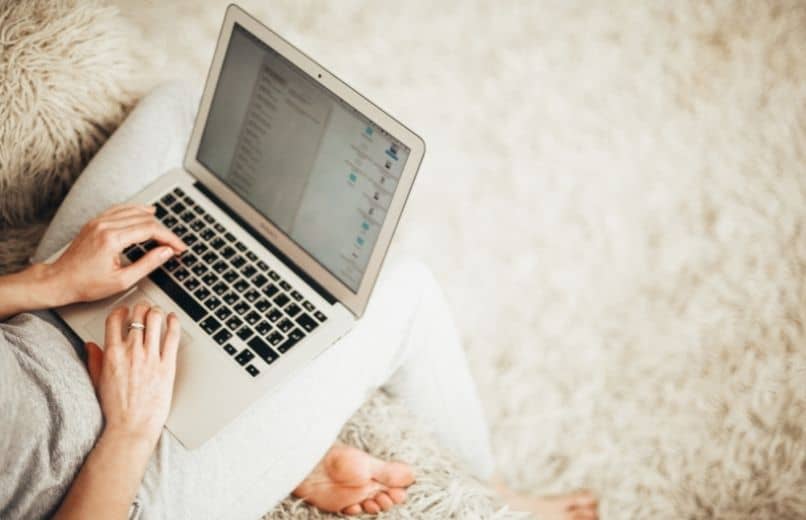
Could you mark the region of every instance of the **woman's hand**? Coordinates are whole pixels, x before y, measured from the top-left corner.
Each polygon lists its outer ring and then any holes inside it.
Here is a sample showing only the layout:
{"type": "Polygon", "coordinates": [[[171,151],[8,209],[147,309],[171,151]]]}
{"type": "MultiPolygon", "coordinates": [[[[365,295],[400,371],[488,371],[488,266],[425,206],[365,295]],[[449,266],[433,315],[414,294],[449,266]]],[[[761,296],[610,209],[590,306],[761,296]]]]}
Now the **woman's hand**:
{"type": "Polygon", "coordinates": [[[140,303],[131,310],[121,306],[112,311],[106,320],[105,347],[104,352],[94,343],[87,343],[89,373],[98,395],[105,421],[104,434],[144,442],[153,450],[169,414],[175,376],[177,353],[181,332],[178,318],[172,313],[165,315],[159,308],[140,303]],[[146,325],[144,330],[128,327],[133,321],[146,325]]]}
{"type": "Polygon", "coordinates": [[[114,206],[86,224],[60,258],[48,267],[48,276],[53,286],[53,305],[63,305],[80,301],[91,301],[113,295],[130,287],[173,256],[186,250],[185,244],[174,234],[154,218],[154,206],[130,205],[114,206]],[[123,249],[132,244],[149,240],[154,240],[161,245],[153,249],[136,262],[127,266],[122,263],[120,255],[123,249]]]}

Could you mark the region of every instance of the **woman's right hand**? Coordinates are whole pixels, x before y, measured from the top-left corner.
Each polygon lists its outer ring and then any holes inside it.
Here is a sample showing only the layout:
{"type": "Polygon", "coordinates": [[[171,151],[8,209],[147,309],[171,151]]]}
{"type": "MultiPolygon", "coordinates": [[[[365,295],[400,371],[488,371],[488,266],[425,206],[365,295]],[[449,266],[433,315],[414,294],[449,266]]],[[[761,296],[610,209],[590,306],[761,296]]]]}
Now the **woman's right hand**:
{"type": "Polygon", "coordinates": [[[177,355],[181,334],[179,320],[174,313],[165,314],[158,308],[139,302],[130,310],[126,307],[119,307],[112,311],[106,320],[105,347],[103,351],[94,343],[87,344],[89,374],[96,390],[105,420],[105,434],[145,442],[153,449],[159,437],[169,414],[175,377],[177,355]],[[145,324],[145,330],[128,327],[133,321],[145,324]]]}

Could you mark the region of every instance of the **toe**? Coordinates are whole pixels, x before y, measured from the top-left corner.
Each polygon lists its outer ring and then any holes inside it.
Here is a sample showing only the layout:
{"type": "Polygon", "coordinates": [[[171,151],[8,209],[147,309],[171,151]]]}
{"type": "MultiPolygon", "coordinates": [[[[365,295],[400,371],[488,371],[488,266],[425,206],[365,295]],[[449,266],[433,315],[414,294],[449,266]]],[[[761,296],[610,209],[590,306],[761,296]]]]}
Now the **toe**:
{"type": "Polygon", "coordinates": [[[394,506],[394,502],[388,494],[384,492],[380,492],[373,499],[380,507],[384,511],[388,511],[394,506]]]}
{"type": "Polygon", "coordinates": [[[387,493],[395,504],[399,504],[403,503],[406,499],[406,490],[402,488],[390,488],[387,493]]]}
{"type": "Polygon", "coordinates": [[[352,516],[361,514],[363,510],[360,504],[354,504],[352,505],[347,507],[342,510],[342,514],[348,515],[352,516]]]}
{"type": "Polygon", "coordinates": [[[381,509],[377,502],[372,499],[368,499],[363,501],[361,505],[364,511],[369,514],[378,514],[381,509]]]}
{"type": "Polygon", "coordinates": [[[570,503],[571,507],[578,508],[589,508],[596,507],[597,503],[596,496],[591,492],[586,490],[582,490],[574,493],[570,497],[570,503]]]}

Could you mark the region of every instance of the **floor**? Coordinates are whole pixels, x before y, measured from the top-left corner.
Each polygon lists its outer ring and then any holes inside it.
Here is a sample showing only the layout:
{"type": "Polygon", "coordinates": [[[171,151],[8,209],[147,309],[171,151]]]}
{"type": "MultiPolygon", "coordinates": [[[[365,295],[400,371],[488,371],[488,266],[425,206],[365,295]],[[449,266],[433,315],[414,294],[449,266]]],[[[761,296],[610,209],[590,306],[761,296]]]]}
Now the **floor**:
{"type": "MultiPolygon", "coordinates": [[[[242,5],[423,136],[429,148],[391,254],[422,256],[437,273],[454,308],[492,425],[496,455],[505,478],[520,489],[542,493],[587,486],[602,494],[604,518],[797,518],[806,516],[806,445],[802,417],[806,402],[806,99],[806,8],[804,1],[734,2],[711,0],[672,3],[523,1],[372,2],[367,0],[258,2],[243,0],[242,5]]],[[[141,49],[151,80],[173,77],[203,79],[226,2],[217,0],[168,2],[116,0],[150,43],[141,49]]]]}

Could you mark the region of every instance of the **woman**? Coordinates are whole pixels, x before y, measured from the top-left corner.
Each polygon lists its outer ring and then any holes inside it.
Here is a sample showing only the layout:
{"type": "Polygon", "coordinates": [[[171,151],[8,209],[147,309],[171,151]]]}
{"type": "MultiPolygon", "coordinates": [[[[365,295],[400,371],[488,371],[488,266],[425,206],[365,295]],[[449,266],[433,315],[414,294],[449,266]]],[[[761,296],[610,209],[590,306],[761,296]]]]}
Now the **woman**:
{"type": "MultiPolygon", "coordinates": [[[[186,246],[153,218],[153,207],[120,204],[171,167],[181,163],[196,104],[180,85],[161,87],[143,100],[87,167],[64,202],[34,257],[41,262],[73,238],[71,246],[53,265],[37,264],[0,282],[0,338],[0,467],[0,518],[41,517],[55,512],[56,518],[257,518],[290,492],[324,510],[351,515],[384,511],[403,502],[414,475],[407,463],[382,461],[334,441],[340,428],[373,389],[382,386],[400,397],[477,478],[490,479],[494,465],[482,412],[449,312],[435,281],[422,266],[413,262],[385,270],[363,318],[351,333],[285,383],[279,390],[263,398],[201,448],[187,452],[163,427],[169,412],[180,334],[177,316],[144,304],[114,309],[106,320],[105,348],[81,342],[45,308],[108,297],[128,288],[186,246]],[[130,266],[120,263],[120,252],[126,245],[154,238],[161,245],[130,266]]],[[[587,492],[548,499],[524,499],[503,490],[512,503],[552,519],[596,519],[596,500],[587,492]]]]}

